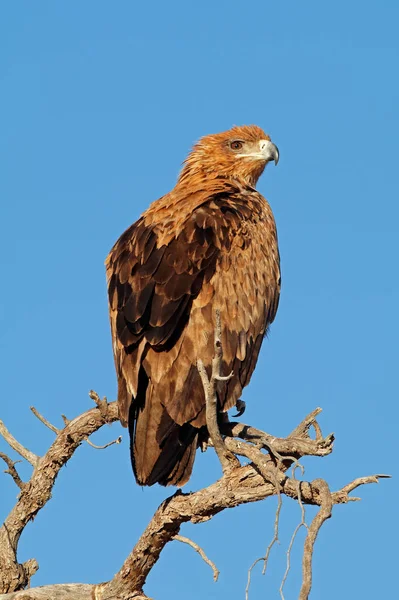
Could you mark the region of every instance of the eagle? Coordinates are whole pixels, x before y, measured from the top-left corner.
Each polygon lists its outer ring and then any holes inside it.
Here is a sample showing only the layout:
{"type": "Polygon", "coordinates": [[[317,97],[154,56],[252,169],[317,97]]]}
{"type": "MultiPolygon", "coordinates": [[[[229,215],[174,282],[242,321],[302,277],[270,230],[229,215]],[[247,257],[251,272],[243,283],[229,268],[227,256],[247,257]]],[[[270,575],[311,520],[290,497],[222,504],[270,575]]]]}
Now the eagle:
{"type": "Polygon", "coordinates": [[[269,204],[254,187],[269,161],[279,162],[278,148],[260,127],[252,125],[235,127],[225,132],[205,136],[197,142],[184,162],[179,178],[173,190],[151,204],[138,220],[123,233],[111,250],[106,260],[110,321],[118,388],[118,407],[121,424],[129,428],[132,466],[137,483],[183,486],[190,478],[197,448],[206,435],[205,396],[196,361],[201,359],[209,376],[214,352],[215,313],[219,313],[222,326],[223,370],[233,375],[229,380],[218,384],[218,410],[223,414],[237,403],[254,370],[263,339],[276,314],[280,292],[280,262],[275,221],[269,204]]]}

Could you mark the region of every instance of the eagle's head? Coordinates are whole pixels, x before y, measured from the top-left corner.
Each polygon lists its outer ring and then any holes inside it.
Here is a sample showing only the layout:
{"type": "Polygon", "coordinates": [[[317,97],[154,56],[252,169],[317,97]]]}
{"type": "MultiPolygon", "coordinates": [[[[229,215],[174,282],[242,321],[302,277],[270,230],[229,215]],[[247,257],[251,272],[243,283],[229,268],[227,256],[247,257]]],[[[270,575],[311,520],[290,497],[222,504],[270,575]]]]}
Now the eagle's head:
{"type": "Polygon", "coordinates": [[[237,126],[227,131],[221,133],[205,136],[198,141],[185,161],[180,177],[180,182],[189,177],[205,175],[216,177],[225,177],[244,180],[247,184],[254,186],[269,161],[274,161],[277,165],[279,158],[278,146],[271,142],[270,137],[258,126],[252,125],[250,126],[237,126]]]}

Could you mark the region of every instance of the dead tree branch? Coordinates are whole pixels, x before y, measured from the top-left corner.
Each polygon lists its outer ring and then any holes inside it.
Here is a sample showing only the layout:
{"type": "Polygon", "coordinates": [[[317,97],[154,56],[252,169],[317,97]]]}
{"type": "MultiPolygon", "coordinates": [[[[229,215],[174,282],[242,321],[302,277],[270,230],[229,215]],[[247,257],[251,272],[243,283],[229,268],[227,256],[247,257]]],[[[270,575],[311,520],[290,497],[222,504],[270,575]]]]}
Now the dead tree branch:
{"type": "MultiPolygon", "coordinates": [[[[223,476],[210,486],[193,493],[177,492],[162,503],[116,575],[109,581],[93,585],[83,584],[54,585],[29,589],[31,576],[39,569],[35,558],[19,564],[17,558],[18,542],[25,527],[48,501],[60,469],[72,456],[81,443],[104,425],[118,420],[117,402],[108,403],[94,392],[89,393],[97,406],[71,420],[63,417],[64,427],[59,429],[49,423],[35,408],[31,410],[55,435],[54,442],[42,457],[37,456],[19,443],[0,420],[0,433],[12,448],[34,466],[30,481],[22,483],[15,468],[15,463],[5,454],[0,455],[8,467],[8,471],[21,491],[15,505],[0,528],[0,600],[41,600],[50,598],[57,600],[143,600],[147,598],[143,590],[148,575],[158,560],[165,545],[173,540],[182,541],[192,546],[212,568],[216,579],[219,571],[197,544],[179,534],[181,526],[188,522],[197,524],[208,520],[223,510],[274,496],[279,497],[274,527],[274,535],[265,556],[255,562],[263,561],[265,570],[271,549],[277,541],[282,494],[298,501],[301,507],[302,520],[300,526],[305,525],[304,504],[320,505],[320,510],[308,528],[303,557],[303,579],[300,598],[304,600],[309,597],[312,579],[312,559],[315,540],[322,525],[331,515],[333,505],[357,500],[348,495],[359,486],[377,482],[384,474],[358,478],[332,494],[325,480],[299,481],[295,478],[295,470],[303,465],[298,461],[305,456],[325,456],[332,452],[334,438],[331,434],[324,438],[316,419],[321,410],[317,408],[304,419],[287,438],[279,438],[249,426],[236,423],[218,423],[217,404],[217,386],[227,379],[221,374],[222,356],[220,318],[218,316],[215,337],[215,356],[210,377],[199,359],[198,366],[205,392],[207,405],[207,423],[211,441],[217,452],[223,468],[223,476]],[[241,466],[238,456],[248,459],[250,464],[241,466]],[[316,438],[310,438],[309,432],[313,427],[316,438]],[[291,476],[287,473],[292,465],[291,476]]],[[[296,530],[291,541],[289,551],[295,538],[296,530]]],[[[286,574],[280,589],[281,596],[286,574]]],[[[289,570],[289,552],[287,556],[289,570]]]]}
{"type": "MultiPolygon", "coordinates": [[[[38,600],[46,596],[59,600],[63,599],[84,600],[88,598],[99,600],[145,598],[143,587],[149,573],[157,561],[165,545],[179,535],[180,526],[186,522],[199,523],[208,520],[221,511],[245,503],[258,501],[282,493],[298,500],[298,481],[286,475],[290,460],[278,466],[273,457],[250,443],[226,437],[225,443],[229,451],[248,458],[252,463],[228,471],[217,482],[195,493],[187,494],[179,491],[161,504],[122,567],[112,580],[96,585],[76,584],[24,589],[38,565],[33,561],[19,565],[16,558],[18,541],[24,527],[48,500],[58,472],[84,440],[106,423],[111,423],[118,418],[117,406],[114,402],[98,408],[92,409],[73,419],[58,433],[54,442],[45,455],[40,458],[29,482],[22,490],[17,502],[0,530],[1,576],[0,600],[38,600]]],[[[312,524],[307,546],[308,560],[322,522],[331,514],[330,505],[348,502],[351,498],[348,493],[360,485],[377,482],[379,475],[356,479],[328,497],[321,481],[301,483],[301,501],[305,504],[315,504],[322,507],[317,521],[312,524]]],[[[290,436],[281,441],[289,454],[301,456],[302,443],[306,455],[323,456],[331,450],[332,442],[331,438],[312,440],[308,437],[308,428],[315,418],[313,414],[310,420],[308,416],[292,433],[293,446],[289,447],[290,436]]],[[[311,561],[306,563],[306,574],[310,573],[311,561]]]]}
{"type": "Polygon", "coordinates": [[[95,449],[102,450],[107,448],[111,446],[116,444],[120,444],[122,441],[122,436],[118,436],[116,439],[103,445],[97,445],[92,442],[88,439],[86,439],[86,441],[89,445],[95,449]]]}
{"type": "Polygon", "coordinates": [[[6,427],[4,423],[0,419],[0,434],[11,447],[13,449],[21,456],[27,460],[31,465],[35,467],[38,463],[39,457],[25,447],[13,437],[6,427]]]}
{"type": "Polygon", "coordinates": [[[60,430],[54,426],[33,406],[31,406],[30,409],[35,416],[48,428],[53,432],[56,434],[58,434],[60,430]]]}
{"type": "Polygon", "coordinates": [[[297,484],[298,502],[301,509],[301,521],[296,527],[293,533],[286,553],[287,559],[286,565],[286,569],[283,576],[279,590],[280,594],[280,597],[284,600],[284,596],[283,589],[289,573],[291,565],[291,553],[294,542],[299,531],[303,527],[308,528],[305,519],[305,508],[301,498],[301,482],[298,480],[297,484]]]}
{"type": "Polygon", "coordinates": [[[201,557],[204,561],[204,562],[210,566],[213,572],[213,578],[215,582],[217,581],[220,573],[216,566],[207,556],[202,548],[196,543],[189,538],[179,535],[175,535],[173,540],[179,541],[186,544],[191,546],[201,557]]]}
{"type": "Polygon", "coordinates": [[[279,522],[282,505],[282,496],[277,485],[276,489],[278,492],[278,502],[276,511],[275,516],[273,537],[266,550],[265,556],[256,559],[252,564],[248,570],[247,579],[247,583],[245,591],[245,600],[248,600],[249,596],[249,592],[251,581],[252,572],[254,568],[259,562],[263,562],[262,574],[265,574],[271,550],[276,543],[279,543],[279,522]]]}
{"type": "Polygon", "coordinates": [[[1,452],[0,453],[0,458],[7,464],[8,468],[8,469],[4,471],[4,473],[9,474],[13,479],[17,486],[21,489],[23,488],[25,484],[24,483],[21,479],[15,467],[15,464],[21,461],[12,461],[10,457],[8,457],[5,453],[1,452]]]}
{"type": "Polygon", "coordinates": [[[221,326],[220,311],[216,310],[216,322],[214,344],[215,354],[212,363],[212,371],[209,379],[204,365],[201,359],[198,359],[197,364],[198,371],[203,385],[206,403],[206,419],[209,436],[220,461],[224,473],[241,465],[235,455],[227,449],[220,432],[218,422],[218,411],[217,388],[219,382],[227,381],[232,378],[232,373],[226,376],[221,375],[223,352],[221,340],[221,326]]]}
{"type": "Polygon", "coordinates": [[[0,420],[0,433],[13,449],[34,466],[33,472],[29,482],[22,487],[16,504],[5,520],[0,530],[0,563],[2,567],[0,571],[0,592],[10,592],[25,588],[32,575],[32,564],[19,564],[17,560],[17,548],[20,536],[25,526],[50,499],[55,480],[62,466],[70,459],[80,443],[106,423],[112,423],[118,419],[117,403],[109,404],[105,415],[96,407],[78,416],[62,429],[58,431],[55,441],[43,457],[39,457],[22,446],[10,433],[0,420]]]}
{"type": "Polygon", "coordinates": [[[331,517],[333,504],[332,496],[326,481],[319,479],[312,482],[312,486],[319,489],[320,497],[320,509],[314,518],[311,524],[308,528],[308,531],[304,546],[303,561],[303,573],[302,586],[300,591],[299,600],[307,600],[311,589],[312,581],[312,563],[314,546],[316,539],[321,527],[325,521],[331,517]]]}

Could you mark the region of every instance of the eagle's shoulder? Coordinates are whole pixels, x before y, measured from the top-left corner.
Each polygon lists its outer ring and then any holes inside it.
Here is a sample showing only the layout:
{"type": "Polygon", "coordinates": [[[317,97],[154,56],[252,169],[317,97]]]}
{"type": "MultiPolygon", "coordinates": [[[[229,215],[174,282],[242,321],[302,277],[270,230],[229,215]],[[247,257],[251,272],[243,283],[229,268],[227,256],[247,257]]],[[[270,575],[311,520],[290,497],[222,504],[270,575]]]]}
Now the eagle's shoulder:
{"type": "Polygon", "coordinates": [[[113,333],[124,348],[135,347],[144,337],[151,346],[165,347],[171,344],[178,338],[188,319],[192,300],[197,297],[204,282],[209,282],[216,270],[218,256],[222,248],[229,250],[232,235],[242,217],[236,207],[228,210],[229,201],[239,194],[239,188],[233,184],[222,184],[218,182],[211,190],[203,188],[196,189],[182,197],[173,197],[173,193],[152,204],[140,218],[123,233],[112,249],[106,261],[111,318],[114,322],[113,333]]]}

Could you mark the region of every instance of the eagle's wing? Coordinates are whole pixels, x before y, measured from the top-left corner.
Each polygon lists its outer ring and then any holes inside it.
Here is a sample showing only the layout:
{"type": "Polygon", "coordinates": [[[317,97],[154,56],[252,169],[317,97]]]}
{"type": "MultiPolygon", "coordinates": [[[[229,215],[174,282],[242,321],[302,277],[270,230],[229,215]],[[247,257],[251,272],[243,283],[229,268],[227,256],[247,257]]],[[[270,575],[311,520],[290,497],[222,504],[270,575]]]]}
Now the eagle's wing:
{"type": "MultiPolygon", "coordinates": [[[[162,238],[170,238],[167,226],[147,224],[143,216],[122,235],[107,258],[107,270],[111,325],[115,358],[118,375],[126,380],[129,395],[137,396],[140,364],[150,349],[160,352],[170,350],[178,340],[189,318],[193,299],[198,296],[204,282],[209,282],[215,271],[220,242],[227,231],[223,224],[217,223],[212,213],[199,207],[187,220],[182,230],[165,245],[162,238]]],[[[120,418],[126,425],[130,399],[120,405],[120,418]]]]}

